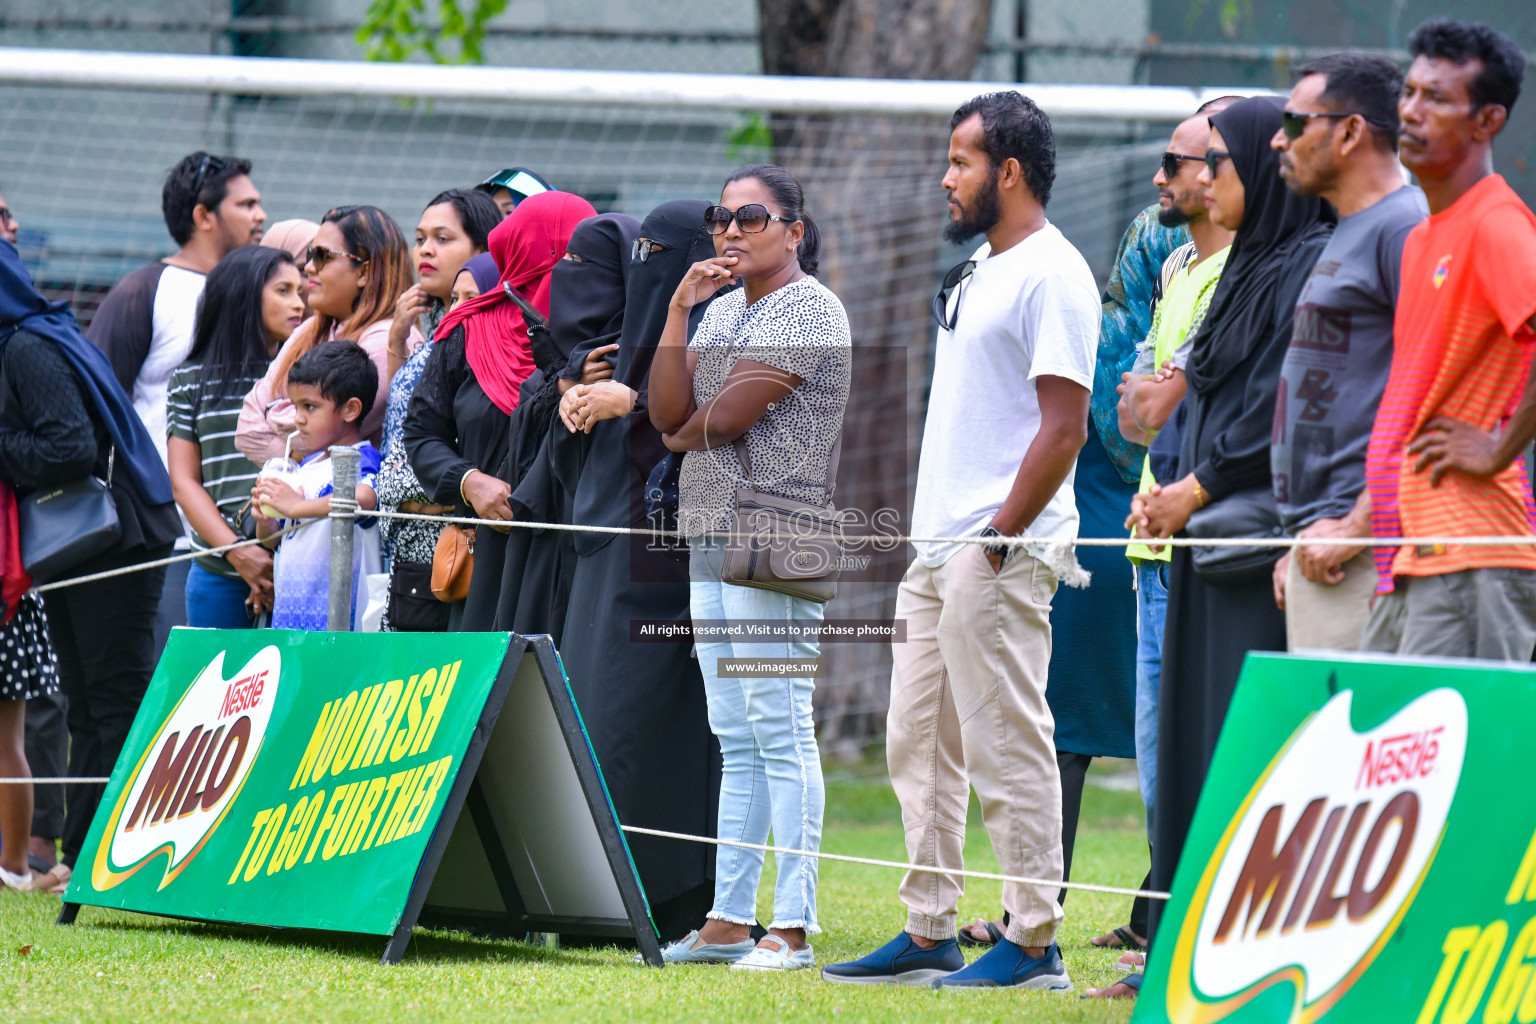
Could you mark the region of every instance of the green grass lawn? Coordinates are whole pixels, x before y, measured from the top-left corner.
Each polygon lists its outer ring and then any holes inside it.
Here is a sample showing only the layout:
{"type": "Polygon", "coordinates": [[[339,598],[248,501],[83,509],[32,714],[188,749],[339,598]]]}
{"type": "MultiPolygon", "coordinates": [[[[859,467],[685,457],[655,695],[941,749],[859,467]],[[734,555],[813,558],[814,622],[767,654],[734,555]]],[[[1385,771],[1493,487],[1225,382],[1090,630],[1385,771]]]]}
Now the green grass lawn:
{"type": "MultiPolygon", "coordinates": [[[[58,903],[52,898],[0,892],[0,1017],[16,1021],[398,1022],[457,1021],[860,1021],[977,1024],[993,1021],[1126,1021],[1131,1004],[1080,1000],[1073,994],[989,992],[944,994],[902,987],[837,986],[823,982],[814,971],[774,977],[707,967],[657,969],[633,964],[630,951],[547,948],[419,929],[401,966],[379,966],[383,939],[188,923],[85,907],[73,928],[54,926],[58,903]]],[[[827,862],[822,866],[819,902],[824,933],[814,940],[819,964],[856,957],[888,940],[905,921],[895,890],[900,874],[890,869],[827,862]]],[[[830,769],[824,847],[829,852],[905,861],[897,804],[881,773],[873,769],[830,769]]],[[[1089,785],[1073,869],[1078,880],[1135,887],[1146,869],[1146,848],[1138,795],[1089,785]]],[[[1077,991],[1114,981],[1113,954],[1090,947],[1087,939],[1127,920],[1129,899],[1075,892],[1068,901],[1060,942],[1077,991]]],[[[973,881],[960,907],[962,920],[999,913],[999,884],[973,881]]],[[[967,867],[999,871],[973,800],[967,846],[967,867]]],[[[765,879],[759,915],[770,917],[771,880],[765,879]]]]}

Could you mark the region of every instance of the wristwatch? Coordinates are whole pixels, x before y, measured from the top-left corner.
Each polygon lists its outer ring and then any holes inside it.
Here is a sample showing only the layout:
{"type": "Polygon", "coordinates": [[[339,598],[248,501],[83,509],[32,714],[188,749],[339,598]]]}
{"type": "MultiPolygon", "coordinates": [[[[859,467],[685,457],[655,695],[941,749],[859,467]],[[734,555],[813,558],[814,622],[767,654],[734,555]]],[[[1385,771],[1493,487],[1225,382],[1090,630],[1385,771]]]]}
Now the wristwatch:
{"type": "MultiPolygon", "coordinates": [[[[1002,544],[984,546],[984,551],[988,554],[999,556],[1005,564],[1007,558],[1014,548],[1010,545],[1002,544]]],[[[989,524],[980,531],[980,536],[986,538],[1000,537],[1005,536],[989,524]]]]}

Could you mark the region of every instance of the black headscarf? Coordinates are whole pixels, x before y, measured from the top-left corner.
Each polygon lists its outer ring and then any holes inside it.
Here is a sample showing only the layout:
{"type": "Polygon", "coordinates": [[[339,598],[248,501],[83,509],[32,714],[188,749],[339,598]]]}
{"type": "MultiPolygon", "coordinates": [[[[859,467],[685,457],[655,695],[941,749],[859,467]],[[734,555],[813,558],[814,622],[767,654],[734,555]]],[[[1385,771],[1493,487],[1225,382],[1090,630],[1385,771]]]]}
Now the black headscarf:
{"type": "MultiPolygon", "coordinates": [[[[641,235],[667,247],[660,251],[653,251],[646,263],[636,263],[632,268],[625,320],[614,378],[644,395],[651,363],[667,320],[671,300],[679,283],[693,264],[716,256],[713,239],[703,220],[704,211],[711,204],[696,200],[676,200],[661,204],[647,216],[641,228],[641,235]]],[[[708,301],[696,305],[689,313],[690,337],[713,298],[730,290],[723,289],[708,301]]]]}
{"type": "MultiPolygon", "coordinates": [[[[646,525],[643,490],[651,469],[669,453],[649,419],[647,386],[649,371],[667,319],[669,305],[676,288],[692,264],[715,256],[713,240],[702,218],[708,203],[700,200],[674,200],[659,205],[644,220],[639,234],[666,247],[652,252],[646,262],[635,261],[630,268],[624,317],[615,364],[614,379],[639,393],[633,411],[626,417],[598,422],[587,439],[590,443],[576,487],[572,521],[583,524],[619,526],[646,525]]],[[[579,554],[590,555],[612,539],[612,535],[578,534],[575,541],[579,554]]],[[[694,307],[689,318],[690,333],[707,309],[707,302],[694,307]]]]}
{"type": "Polygon", "coordinates": [[[1269,144],[1280,126],[1284,101],[1275,97],[1256,97],[1238,102],[1210,118],[1212,126],[1219,132],[1245,190],[1243,218],[1204,321],[1194,337],[1188,368],[1190,384],[1198,392],[1210,391],[1273,332],[1279,283],[1291,254],[1304,243],[1328,231],[1337,218],[1331,206],[1321,199],[1300,197],[1291,192],[1279,175],[1279,155],[1269,144]]]}
{"type": "Polygon", "coordinates": [[[85,338],[66,302],[50,302],[37,292],[13,245],[0,239],[0,350],[22,328],[56,344],[78,377],[87,396],[102,421],[138,491],[148,504],[163,505],[174,500],[168,475],[150,435],[115,376],[105,355],[85,338]]]}
{"type": "Polygon", "coordinates": [[[512,417],[508,464],[504,477],[516,487],[537,456],[544,439],[555,420],[560,398],[558,376],[580,379],[582,364],[593,348],[617,341],[623,317],[630,245],[640,226],[638,221],[626,214],[605,214],[583,220],[573,231],[566,251],[582,257],[578,260],[560,259],[551,272],[548,331],[542,340],[530,337],[537,368],[521,386],[519,406],[512,417]]]}
{"type": "Polygon", "coordinates": [[[579,380],[585,358],[594,348],[617,341],[624,311],[632,242],[642,229],[639,221],[627,214],[608,213],[582,221],[572,234],[566,251],[580,257],[580,261],[562,260],[552,273],[549,324],[552,341],[562,360],[568,360],[562,376],[579,380]]]}

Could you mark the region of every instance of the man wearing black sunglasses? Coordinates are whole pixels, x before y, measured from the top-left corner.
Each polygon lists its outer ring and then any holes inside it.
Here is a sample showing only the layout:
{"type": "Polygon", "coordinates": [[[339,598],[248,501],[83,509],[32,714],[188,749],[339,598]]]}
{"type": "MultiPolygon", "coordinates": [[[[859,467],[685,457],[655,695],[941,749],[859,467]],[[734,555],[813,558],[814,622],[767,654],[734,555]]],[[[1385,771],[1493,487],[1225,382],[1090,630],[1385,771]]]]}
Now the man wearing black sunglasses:
{"type": "MultiPolygon", "coordinates": [[[[1098,290],[1085,260],[1044,214],[1055,175],[1055,147],[1049,119],[1034,103],[1014,91],[983,95],[962,105],[952,118],[946,189],[951,219],[945,237],[959,243],[984,233],[986,241],[946,285],[912,519],[914,535],[977,540],[922,543],[898,593],[895,617],[907,622],[908,642],[895,645],[886,755],[906,823],[909,857],[924,865],[960,867],[967,788],[978,790],[994,852],[1007,874],[1055,879],[1062,870],[1060,783],[1045,692],[1051,640],[1050,607],[1059,580],[1082,586],[1085,575],[1070,554],[1054,555],[1047,545],[1076,538],[1078,520],[1071,481],[1086,436],[1100,314],[1098,290]],[[1022,535],[1044,542],[1027,548],[1005,542],[1022,535]]],[[[1071,988],[1054,935],[1063,916],[1054,889],[1005,883],[1002,900],[1011,917],[1005,935],[984,958],[967,967],[956,940],[957,879],[915,872],[900,887],[907,912],[904,930],[878,951],[822,971],[828,981],[971,987],[1071,988]]]]}
{"type": "MultiPolygon", "coordinates": [[[[246,159],[197,151],[185,157],[169,170],[162,191],[162,212],[168,232],[179,247],[175,254],[130,273],[111,288],[91,322],[86,336],[107,355],[114,372],[156,444],[162,459],[166,459],[168,383],[171,375],[189,354],[197,307],[207,274],[233,248],[260,242],[266,217],[246,159]]],[[[188,562],[169,566],[156,629],[157,657],[173,626],[186,623],[184,589],[188,562]]],[[[178,542],[178,550],[187,550],[185,538],[178,542]]]]}
{"type": "MultiPolygon", "coordinates": [[[[1403,74],[1391,59],[1363,53],[1341,53],[1302,66],[1270,146],[1279,153],[1280,174],[1294,194],[1326,198],[1341,218],[1299,297],[1291,341],[1282,367],[1272,455],[1272,476],[1277,505],[1288,532],[1303,537],[1362,537],[1371,531],[1364,462],[1375,415],[1391,366],[1400,269],[1406,236],[1428,213],[1423,193],[1405,184],[1397,153],[1398,113],[1403,74]]],[[[1377,581],[1371,552],[1363,548],[1304,545],[1280,560],[1274,571],[1275,600],[1286,611],[1289,648],[1356,650],[1368,616],[1377,581]]]]}

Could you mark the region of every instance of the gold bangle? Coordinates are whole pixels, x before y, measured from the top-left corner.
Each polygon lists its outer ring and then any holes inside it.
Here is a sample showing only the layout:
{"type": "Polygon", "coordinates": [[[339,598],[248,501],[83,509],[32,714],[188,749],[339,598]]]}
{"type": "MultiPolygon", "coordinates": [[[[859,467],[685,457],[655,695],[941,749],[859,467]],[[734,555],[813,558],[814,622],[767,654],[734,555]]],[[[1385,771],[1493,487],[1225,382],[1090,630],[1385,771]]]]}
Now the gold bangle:
{"type": "Polygon", "coordinates": [[[461,479],[460,488],[460,495],[466,507],[473,510],[473,506],[471,502],[465,494],[464,487],[468,479],[473,473],[478,472],[478,468],[472,468],[465,473],[461,479]]]}
{"type": "Polygon", "coordinates": [[[1208,501],[1208,496],[1198,480],[1192,476],[1193,485],[1198,508],[1204,508],[1208,501]]]}

